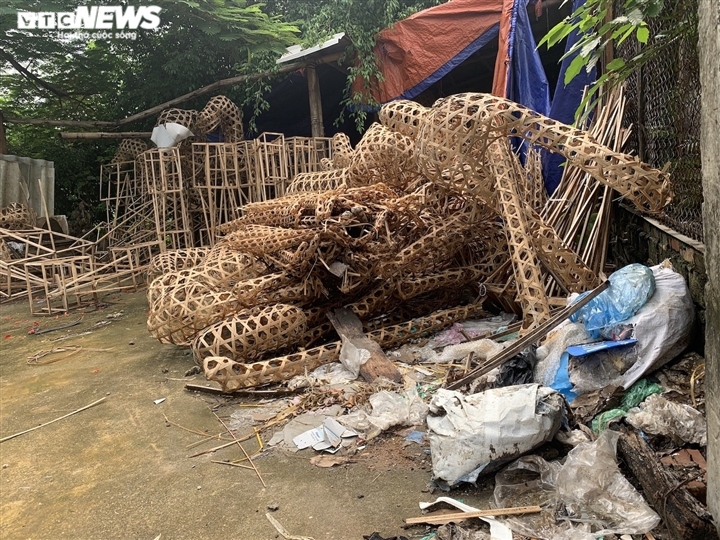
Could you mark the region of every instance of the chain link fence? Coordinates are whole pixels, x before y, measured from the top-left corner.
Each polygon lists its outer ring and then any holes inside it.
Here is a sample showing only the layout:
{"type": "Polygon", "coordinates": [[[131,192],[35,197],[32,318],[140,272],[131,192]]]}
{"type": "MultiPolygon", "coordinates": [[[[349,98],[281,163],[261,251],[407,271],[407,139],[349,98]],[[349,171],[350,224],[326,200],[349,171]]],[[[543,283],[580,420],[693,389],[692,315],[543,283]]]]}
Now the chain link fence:
{"type": "MultiPolygon", "coordinates": [[[[636,71],[626,82],[626,95],[628,99],[624,123],[633,125],[633,132],[627,150],[636,152],[643,161],[662,169],[668,162],[675,196],[672,204],[667,207],[660,219],[665,225],[696,240],[703,241],[702,204],[703,200],[700,153],[700,90],[698,44],[698,0],[678,0],[677,12],[691,21],[686,30],[659,54],[636,71]]],[[[616,56],[628,61],[638,54],[637,46],[628,40],[615,50],[616,56]]],[[[655,20],[649,23],[651,36],[661,36],[673,22],[655,20]]]]}

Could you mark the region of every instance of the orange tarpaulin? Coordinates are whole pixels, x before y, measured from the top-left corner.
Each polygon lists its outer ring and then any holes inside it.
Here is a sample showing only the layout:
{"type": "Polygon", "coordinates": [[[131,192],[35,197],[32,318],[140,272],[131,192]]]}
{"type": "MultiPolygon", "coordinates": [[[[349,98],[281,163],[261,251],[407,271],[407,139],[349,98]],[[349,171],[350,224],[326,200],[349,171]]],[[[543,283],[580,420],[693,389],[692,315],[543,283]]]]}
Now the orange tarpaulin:
{"type": "MultiPolygon", "coordinates": [[[[500,38],[493,85],[493,94],[506,96],[507,78],[509,59],[509,39],[512,10],[515,0],[453,0],[444,4],[421,11],[380,32],[375,48],[375,55],[384,79],[373,91],[376,100],[381,103],[400,98],[412,99],[446,74],[490,41],[500,38]]],[[[362,92],[361,85],[356,82],[355,89],[362,92]]]]}

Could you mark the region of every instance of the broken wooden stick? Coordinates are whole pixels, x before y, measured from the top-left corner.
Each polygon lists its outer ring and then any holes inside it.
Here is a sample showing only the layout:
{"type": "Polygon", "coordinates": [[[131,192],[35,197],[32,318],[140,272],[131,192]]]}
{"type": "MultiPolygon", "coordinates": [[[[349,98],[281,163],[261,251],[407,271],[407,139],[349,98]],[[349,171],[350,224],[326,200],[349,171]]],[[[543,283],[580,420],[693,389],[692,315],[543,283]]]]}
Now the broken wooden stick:
{"type": "Polygon", "coordinates": [[[41,428],[78,413],[88,409],[106,400],[107,396],[105,396],[92,403],[74,411],[63,416],[50,421],[39,425],[29,429],[10,435],[0,439],[0,443],[1,443],[19,436],[41,428]]]}
{"type": "Polygon", "coordinates": [[[405,524],[444,524],[461,521],[472,518],[502,516],[535,513],[541,512],[541,506],[526,506],[524,507],[515,507],[496,509],[462,512],[434,515],[429,515],[405,519],[405,524]]]}
{"type": "Polygon", "coordinates": [[[364,334],[362,327],[362,322],[352,310],[346,308],[342,308],[326,314],[339,336],[343,337],[358,349],[364,349],[370,353],[370,357],[360,367],[360,374],[369,384],[382,377],[397,383],[402,382],[402,375],[392,361],[388,359],[379,344],[364,334]]]}
{"type": "Polygon", "coordinates": [[[218,415],[213,411],[213,414],[231,436],[234,440],[234,442],[238,445],[248,461],[254,471],[264,487],[268,487],[267,486],[259,471],[249,455],[235,435],[218,415]]]}
{"type": "Polygon", "coordinates": [[[311,537],[309,537],[292,535],[286,530],[284,528],[270,513],[266,513],[266,517],[281,536],[287,540],[315,540],[311,537]]]}

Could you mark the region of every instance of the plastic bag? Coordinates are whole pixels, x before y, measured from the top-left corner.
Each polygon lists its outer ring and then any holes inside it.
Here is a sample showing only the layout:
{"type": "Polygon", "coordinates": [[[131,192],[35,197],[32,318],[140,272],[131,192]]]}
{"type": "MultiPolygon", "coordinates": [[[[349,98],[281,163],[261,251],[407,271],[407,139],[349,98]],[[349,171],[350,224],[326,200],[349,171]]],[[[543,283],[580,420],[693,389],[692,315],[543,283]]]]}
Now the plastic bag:
{"type": "Polygon", "coordinates": [[[515,458],[552,439],[559,428],[563,417],[563,402],[561,397],[551,389],[532,384],[493,389],[467,396],[457,392],[441,389],[433,396],[427,421],[434,476],[439,485],[452,486],[462,481],[474,482],[481,473],[487,472],[506,462],[515,458]]]}
{"type": "Polygon", "coordinates": [[[651,383],[646,379],[642,379],[634,384],[627,390],[623,396],[620,407],[605,411],[595,417],[592,422],[592,428],[595,433],[599,433],[607,428],[611,422],[623,418],[630,409],[636,407],[650,396],[654,394],[660,394],[664,389],[659,385],[655,383],[651,383]]]}
{"type": "Polygon", "coordinates": [[[526,536],[541,538],[547,540],[568,540],[591,539],[612,534],[643,534],[651,530],[659,524],[660,518],[646,503],[643,498],[620,472],[616,462],[616,447],[619,433],[606,430],[596,441],[578,444],[568,455],[564,464],[558,462],[548,462],[538,456],[527,456],[520,459],[496,475],[495,502],[498,507],[509,507],[536,503],[544,508],[540,514],[503,520],[512,530],[526,536]],[[562,522],[557,514],[558,505],[564,505],[567,515],[562,522]]]}
{"type": "Polygon", "coordinates": [[[405,390],[404,394],[387,391],[381,391],[369,397],[369,401],[373,411],[369,414],[363,411],[356,411],[342,417],[343,424],[362,434],[364,439],[369,439],[396,425],[419,425],[425,422],[428,410],[428,406],[424,403],[418,394],[414,385],[405,390]]]}
{"type": "MultiPolygon", "coordinates": [[[[651,269],[643,265],[635,263],[616,271],[609,277],[610,287],[569,318],[573,322],[582,322],[590,335],[594,338],[599,338],[601,329],[610,327],[626,320],[635,314],[652,296],[655,291],[655,280],[651,269]]],[[[590,293],[585,293],[577,298],[579,299],[590,293]]]]}
{"type": "Polygon", "coordinates": [[[676,445],[680,446],[684,443],[691,443],[707,446],[707,422],[702,413],[688,405],[673,402],[658,394],[649,396],[639,407],[632,408],[627,412],[626,421],[634,427],[643,431],[648,434],[669,436],[676,445]]]}
{"type": "Polygon", "coordinates": [[[601,530],[593,532],[598,536],[610,534],[644,534],[659,524],[660,518],[647,504],[643,498],[620,471],[616,461],[616,449],[619,433],[606,429],[595,442],[581,444],[570,451],[565,462],[557,475],[556,485],[558,496],[564,503],[570,515],[581,516],[597,521],[597,525],[601,530]]]}

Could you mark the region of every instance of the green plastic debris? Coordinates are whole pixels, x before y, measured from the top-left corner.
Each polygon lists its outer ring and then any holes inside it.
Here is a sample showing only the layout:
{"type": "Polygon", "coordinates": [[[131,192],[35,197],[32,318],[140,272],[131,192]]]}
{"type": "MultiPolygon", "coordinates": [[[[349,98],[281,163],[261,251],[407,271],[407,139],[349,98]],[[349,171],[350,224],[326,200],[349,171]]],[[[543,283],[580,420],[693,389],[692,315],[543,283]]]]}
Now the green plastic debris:
{"type": "Polygon", "coordinates": [[[592,424],[592,429],[596,434],[606,430],[609,424],[618,419],[623,418],[630,409],[636,407],[652,394],[662,393],[663,389],[658,383],[651,383],[646,379],[641,379],[628,389],[623,396],[620,407],[602,412],[593,419],[592,424]]]}

